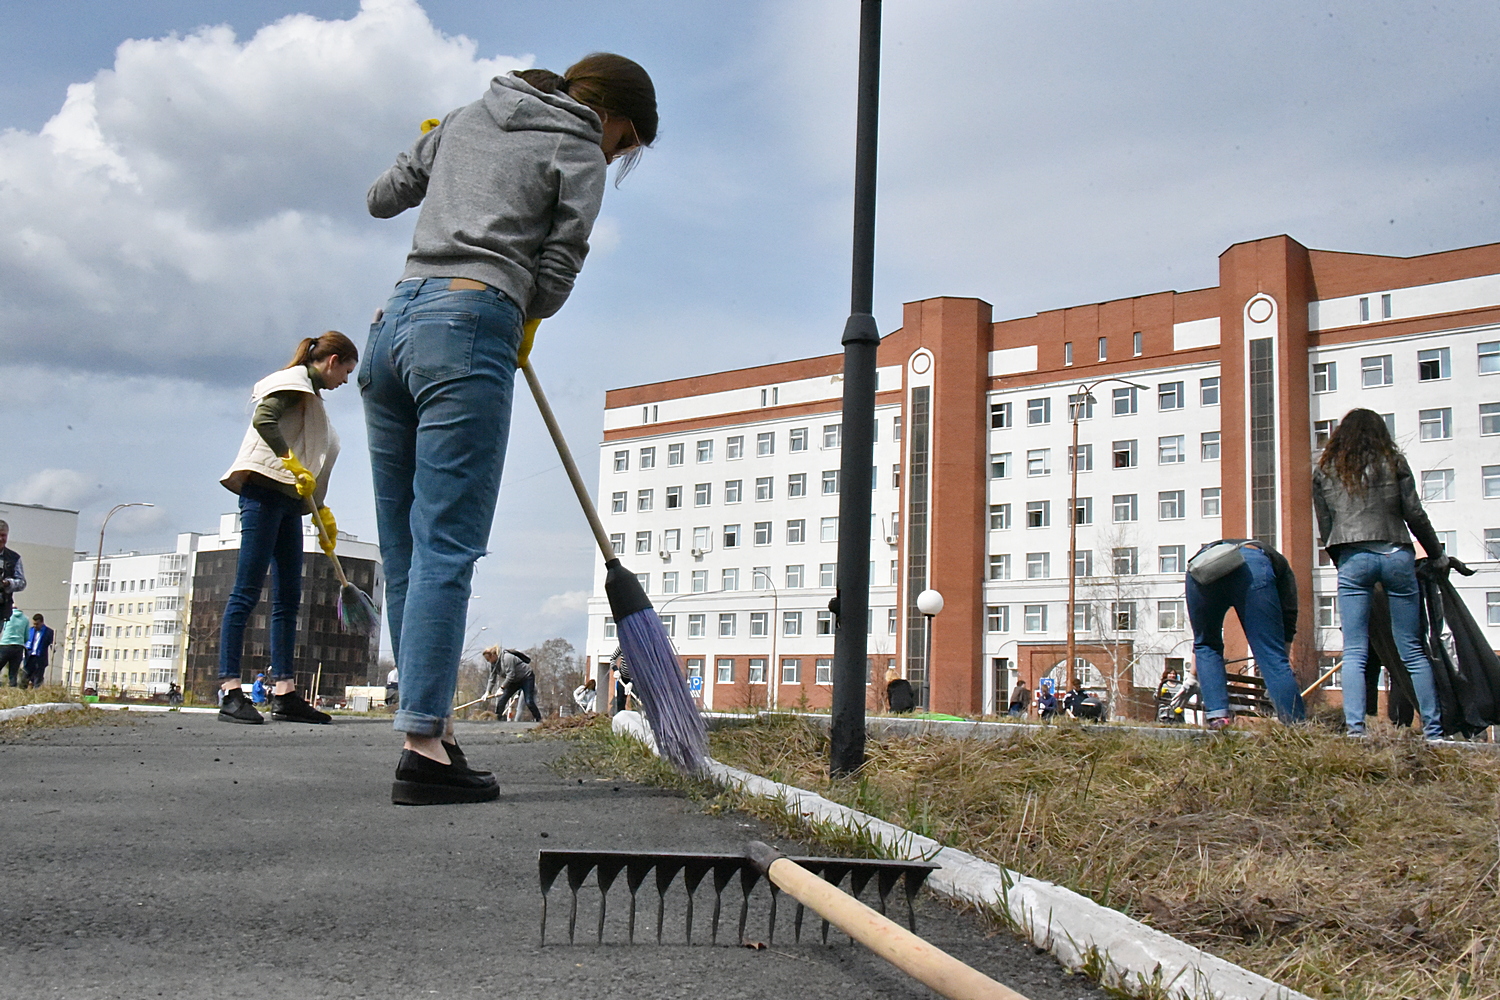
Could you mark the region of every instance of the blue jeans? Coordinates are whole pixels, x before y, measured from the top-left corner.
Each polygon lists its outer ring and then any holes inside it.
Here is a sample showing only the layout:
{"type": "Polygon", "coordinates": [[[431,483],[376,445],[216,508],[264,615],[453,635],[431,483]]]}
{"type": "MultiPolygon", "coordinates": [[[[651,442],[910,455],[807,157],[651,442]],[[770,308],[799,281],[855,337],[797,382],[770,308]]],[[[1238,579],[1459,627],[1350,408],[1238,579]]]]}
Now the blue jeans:
{"type": "Polygon", "coordinates": [[[276,679],[294,678],[294,651],[301,587],[303,556],[302,514],[306,513],[305,501],[250,481],[243,487],[240,497],[240,545],[235,582],[224,611],[220,641],[219,672],[220,680],[240,678],[245,631],[249,617],[259,601],[269,566],[272,573],[272,606],[270,628],[271,676],[276,679]]]}
{"type": "Polygon", "coordinates": [[[1186,581],[1186,600],[1194,634],[1195,667],[1207,718],[1227,717],[1229,713],[1227,682],[1223,651],[1223,621],[1230,607],[1235,610],[1252,648],[1257,668],[1266,685],[1267,692],[1281,722],[1297,722],[1305,718],[1305,708],[1287,657],[1281,602],[1271,561],[1261,550],[1246,545],[1242,550],[1244,565],[1212,584],[1201,585],[1189,575],[1186,581]]]}
{"type": "Polygon", "coordinates": [[[1345,720],[1349,733],[1364,732],[1366,702],[1365,669],[1368,658],[1369,638],[1368,634],[1370,601],[1375,583],[1383,584],[1388,600],[1392,631],[1396,647],[1411,678],[1426,736],[1441,737],[1443,732],[1431,666],[1421,642],[1421,612],[1413,549],[1403,547],[1390,554],[1358,550],[1345,550],[1338,555],[1338,595],[1343,637],[1343,658],[1342,677],[1345,720]]]}
{"type": "Polygon", "coordinates": [[[508,680],[504,685],[496,703],[495,712],[497,718],[502,718],[511,698],[519,692],[526,707],[536,722],[541,722],[541,714],[535,698],[535,679],[534,674],[517,680],[508,680]]]}
{"type": "Polygon", "coordinates": [[[396,730],[419,736],[441,736],[452,709],[475,562],[487,552],[506,449],[523,314],[509,298],[494,290],[449,290],[446,278],[400,281],[371,333],[358,376],[366,416],[379,536],[385,575],[388,622],[400,678],[400,705],[393,721],[396,730]]]}

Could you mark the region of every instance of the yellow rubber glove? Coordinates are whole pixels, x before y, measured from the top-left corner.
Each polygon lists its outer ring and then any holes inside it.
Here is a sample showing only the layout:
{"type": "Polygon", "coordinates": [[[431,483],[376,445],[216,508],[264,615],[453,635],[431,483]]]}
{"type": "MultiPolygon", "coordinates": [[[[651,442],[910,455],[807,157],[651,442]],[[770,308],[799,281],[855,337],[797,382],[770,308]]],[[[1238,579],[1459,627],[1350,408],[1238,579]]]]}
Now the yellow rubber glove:
{"type": "Polygon", "coordinates": [[[522,368],[527,362],[533,346],[536,333],[541,321],[540,319],[529,319],[522,326],[523,337],[518,352],[517,365],[522,368]]]}
{"type": "Polygon", "coordinates": [[[326,506],[321,506],[317,510],[315,515],[322,526],[322,531],[319,538],[320,546],[327,555],[331,556],[335,553],[337,534],[337,524],[331,509],[326,506]]]}
{"type": "Polygon", "coordinates": [[[313,494],[316,488],[316,480],[312,473],[300,463],[293,452],[289,451],[287,455],[281,458],[284,467],[294,475],[296,488],[299,496],[305,499],[313,494]]]}
{"type": "Polygon", "coordinates": [[[440,119],[432,118],[423,121],[420,126],[421,134],[426,134],[441,124],[440,119]]]}

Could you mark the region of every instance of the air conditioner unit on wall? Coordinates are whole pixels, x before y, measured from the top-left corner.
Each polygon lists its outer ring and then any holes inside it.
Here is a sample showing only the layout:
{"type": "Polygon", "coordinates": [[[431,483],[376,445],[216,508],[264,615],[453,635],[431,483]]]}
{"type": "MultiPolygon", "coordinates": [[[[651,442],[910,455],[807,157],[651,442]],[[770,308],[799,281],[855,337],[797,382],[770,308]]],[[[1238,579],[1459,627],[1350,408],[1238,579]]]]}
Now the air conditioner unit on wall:
{"type": "Polygon", "coordinates": [[[899,540],[899,536],[892,534],[885,535],[885,542],[892,546],[898,545],[899,540]]]}
{"type": "Polygon", "coordinates": [[[692,557],[697,558],[701,558],[704,554],[704,550],[700,548],[693,548],[690,550],[692,557]]]}
{"type": "Polygon", "coordinates": [[[663,549],[658,552],[659,557],[664,561],[670,561],[671,553],[667,550],[663,549]]]}

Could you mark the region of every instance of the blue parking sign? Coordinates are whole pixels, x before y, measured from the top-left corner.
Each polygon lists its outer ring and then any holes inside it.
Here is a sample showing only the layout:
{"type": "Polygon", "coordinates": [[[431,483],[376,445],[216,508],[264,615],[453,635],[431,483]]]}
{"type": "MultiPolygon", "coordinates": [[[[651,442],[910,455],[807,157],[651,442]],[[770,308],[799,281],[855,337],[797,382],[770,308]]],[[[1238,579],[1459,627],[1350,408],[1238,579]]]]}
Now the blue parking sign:
{"type": "Polygon", "coordinates": [[[694,676],[688,678],[689,691],[695,695],[701,694],[703,687],[703,680],[701,676],[694,676]]]}

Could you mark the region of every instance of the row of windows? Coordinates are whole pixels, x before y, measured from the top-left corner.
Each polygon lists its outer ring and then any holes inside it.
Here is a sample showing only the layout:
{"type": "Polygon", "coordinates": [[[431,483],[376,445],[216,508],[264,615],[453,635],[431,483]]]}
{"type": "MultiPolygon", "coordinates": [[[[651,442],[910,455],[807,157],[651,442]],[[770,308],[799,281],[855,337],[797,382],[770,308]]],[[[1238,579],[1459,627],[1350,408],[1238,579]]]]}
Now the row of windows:
{"type": "MultiPolygon", "coordinates": [[[[811,428],[801,427],[787,430],[787,450],[792,453],[807,452],[811,439],[811,428]]],[[[755,434],[754,456],[767,457],[776,454],[778,431],[766,431],[755,434]]],[[[724,456],[726,460],[740,460],[746,455],[746,435],[731,435],[724,439],[724,456]]],[[[841,423],[824,424],[821,429],[821,445],[824,450],[840,449],[842,433],[841,423]]],[[[714,460],[716,441],[711,438],[694,441],[694,455],[697,464],[707,464],[714,460]]],[[[686,461],[686,442],[665,445],[665,458],[667,467],[683,466],[686,461]]],[[[641,471],[656,468],[658,447],[653,445],[639,448],[637,454],[637,466],[641,471]]],[[[613,472],[630,471],[631,449],[620,449],[613,452],[613,472]]],[[[893,417],[893,438],[898,442],[901,438],[901,416],[893,417]]],[[[875,441],[879,439],[879,419],[875,423],[875,441]]]]}
{"type": "MultiPolygon", "coordinates": [[[[1450,440],[1453,435],[1453,409],[1449,407],[1418,410],[1419,439],[1423,441],[1450,440]]],[[[1491,436],[1500,435],[1500,402],[1479,403],[1480,436],[1491,436]]],[[[1336,419],[1314,421],[1314,445],[1316,449],[1323,449],[1340,422],[1336,419]]],[[[1395,413],[1381,414],[1392,436],[1396,433],[1395,413]]]]}
{"type": "MultiPolygon", "coordinates": [[[[1159,436],[1157,450],[1157,465],[1185,464],[1188,460],[1185,435],[1159,436]]],[[[1112,441],[1110,467],[1117,469],[1134,468],[1140,466],[1140,451],[1138,438],[1112,441]]],[[[1029,449],[1026,453],[1026,475],[1031,478],[1051,475],[1052,470],[1051,448],[1029,449]]],[[[1092,444],[1066,447],[1067,469],[1068,473],[1074,472],[1075,454],[1078,473],[1091,472],[1094,468],[1094,449],[1092,444]]],[[[1199,453],[1201,461],[1218,461],[1221,456],[1221,431],[1209,431],[1200,433],[1199,453]]],[[[990,454],[990,479],[1010,479],[1014,465],[1012,452],[990,454]]]]}
{"type": "MultiPolygon", "coordinates": [[[[1109,572],[1116,576],[1132,576],[1141,573],[1140,549],[1134,546],[1112,547],[1109,553],[1109,572]]],[[[1158,546],[1157,571],[1164,574],[1180,574],[1185,571],[1186,563],[1185,547],[1181,545],[1158,546]]],[[[1026,579],[1046,579],[1051,577],[1050,552],[1026,553],[1026,579]]],[[[988,580],[1012,580],[1012,555],[1007,553],[988,555],[988,580]]],[[[1095,577],[1094,550],[1077,550],[1074,559],[1074,577],[1095,577]]]]}
{"type": "MultiPolygon", "coordinates": [[[[1108,361],[1109,355],[1108,337],[1102,336],[1097,338],[1096,349],[1096,360],[1100,362],[1108,361]]],[[[1143,331],[1136,331],[1131,334],[1132,356],[1139,357],[1143,354],[1143,331]]],[[[1070,341],[1064,343],[1064,366],[1070,366],[1074,364],[1074,343],[1070,341]]]]}
{"type": "MultiPolygon", "coordinates": [[[[743,614],[748,614],[749,638],[766,638],[770,636],[772,625],[771,612],[724,612],[714,615],[718,638],[735,638],[739,636],[740,621],[743,614]]],[[[833,613],[825,609],[814,612],[795,610],[780,612],[780,635],[784,637],[800,637],[804,635],[804,622],[811,615],[815,635],[832,637],[834,630],[833,613]]],[[[690,613],[686,616],[686,639],[708,638],[710,624],[710,613],[690,613]]],[[[663,614],[660,618],[668,637],[678,638],[677,614],[663,614]]],[[[605,617],[604,639],[618,638],[613,617],[605,617]]],[[[887,618],[888,634],[894,635],[897,625],[897,609],[889,607],[887,618]]],[[[873,632],[876,611],[872,608],[869,620],[869,631],[873,632]]]]}
{"type": "MultiPolygon", "coordinates": [[[[801,684],[803,675],[803,657],[782,657],[780,661],[781,684],[801,684]]],[[[721,657],[715,659],[715,682],[721,684],[731,684],[737,681],[736,659],[731,657],[721,657]]],[[[750,684],[766,684],[767,657],[747,657],[746,662],[746,681],[750,684]]],[[[832,657],[822,657],[814,659],[814,680],[816,684],[827,685],[832,683],[832,657]]],[[[704,658],[689,657],[686,661],[689,677],[702,677],[704,665],[704,658]]],[[[871,683],[872,673],[867,662],[865,684],[871,683]]],[[[894,667],[895,659],[887,659],[887,668],[894,667]]]]}
{"type": "MultiPolygon", "coordinates": [[[[1420,472],[1421,488],[1421,497],[1424,502],[1439,502],[1456,500],[1458,492],[1456,472],[1452,469],[1435,469],[1420,472]]],[[[1500,465],[1481,466],[1481,496],[1486,499],[1500,499],[1500,465]]]]}
{"type": "MultiPolygon", "coordinates": [[[[1447,347],[1421,349],[1417,353],[1417,381],[1445,380],[1452,377],[1451,349],[1447,347]]],[[[1360,358],[1360,384],[1363,389],[1394,385],[1393,355],[1385,354],[1360,358]]],[[[1338,363],[1334,361],[1312,363],[1312,392],[1319,393],[1336,391],[1338,387],[1338,363]]],[[[1477,344],[1477,368],[1479,375],[1500,374],[1500,340],[1477,344]]]]}
{"type": "MultiPolygon", "coordinates": [[[[1156,392],[1158,409],[1164,411],[1186,408],[1185,384],[1182,380],[1158,384],[1156,392]]],[[[1132,415],[1139,411],[1139,387],[1128,386],[1113,388],[1111,394],[1111,414],[1118,416],[1132,415]]],[[[1052,397],[1039,397],[1025,400],[1026,426],[1039,426],[1052,423],[1052,397]]],[[[1096,398],[1091,394],[1068,394],[1067,420],[1093,418],[1096,398]]],[[[1005,429],[1015,426],[1014,404],[1010,402],[991,402],[990,407],[990,428],[1005,429]]],[[[1216,407],[1219,403],[1220,379],[1216,377],[1200,379],[1199,389],[1200,405],[1216,407]]]]}
{"type": "MultiPolygon", "coordinates": [[[[1096,632],[1132,632],[1144,627],[1141,618],[1142,602],[1130,600],[1102,603],[1074,603],[1074,631],[1085,633],[1096,632]]],[[[1156,600],[1157,631],[1186,631],[1188,624],[1185,603],[1182,599],[1156,600]]],[[[1049,628],[1049,604],[1026,604],[1021,606],[1022,630],[1027,633],[1046,633],[1049,628]]],[[[986,631],[990,633],[1007,633],[1012,631],[1012,605],[987,605],[985,615],[986,631]]]]}
{"type": "MultiPolygon", "coordinates": [[[[1158,491],[1157,520],[1177,520],[1187,517],[1186,491],[1182,490],[1158,491]]],[[[1139,521],[1139,494],[1120,494],[1111,497],[1111,513],[1114,524],[1139,521]]],[[[1046,528],[1052,525],[1051,500],[1031,500],[1024,503],[1024,526],[1028,528],[1046,528]]],[[[991,530],[1009,530],[1013,524],[1013,505],[1009,503],[988,505],[989,526],[991,530]]],[[[1210,518],[1221,516],[1221,487],[1211,487],[1200,489],[1200,516],[1210,518]]],[[[1080,525],[1095,524],[1094,497],[1077,497],[1071,522],[1080,525]]]]}
{"type": "MultiPolygon", "coordinates": [[[[808,473],[795,473],[787,476],[786,495],[789,499],[803,498],[809,495],[808,473]]],[[[841,470],[823,470],[819,484],[819,495],[836,496],[841,492],[841,470]]],[[[722,503],[729,504],[741,503],[745,498],[744,480],[737,479],[723,482],[722,503]]],[[[753,499],[758,502],[775,500],[774,477],[757,477],[753,484],[753,499]]],[[[682,509],[685,499],[685,486],[675,485],[663,488],[664,509],[682,509]]],[[[713,501],[713,483],[698,483],[693,486],[693,507],[711,506],[713,501]]],[[[651,488],[636,490],[635,509],[642,512],[655,510],[656,489],[651,488]]],[[[629,508],[629,491],[614,491],[611,498],[611,513],[626,513],[629,508]]],[[[900,464],[891,466],[890,483],[892,489],[899,489],[901,472],[900,464]]],[[[871,489],[879,489],[879,467],[872,466],[871,489]]]]}
{"type": "MultiPolygon", "coordinates": [[[[710,571],[706,569],[688,571],[688,594],[699,594],[740,591],[746,579],[738,566],[719,570],[719,591],[709,591],[710,571]]],[[[836,584],[836,563],[818,563],[816,584],[807,584],[808,576],[805,564],[788,564],[784,566],[781,589],[799,589],[809,586],[832,589],[836,584]]],[[[772,582],[771,566],[751,567],[748,579],[750,590],[773,591],[779,588],[772,582]]],[[[661,593],[666,596],[682,593],[682,572],[665,570],[661,575],[661,593]]],[[[893,558],[890,562],[888,585],[897,585],[899,576],[898,563],[893,558]]],[[[637,573],[637,578],[647,593],[651,592],[651,573],[637,573]]],[[[874,561],[870,565],[870,581],[875,586],[874,561]]]]}
{"type": "MultiPolygon", "coordinates": [[[[634,537],[636,554],[642,554],[654,552],[669,553],[682,551],[683,530],[679,528],[661,530],[660,548],[655,548],[656,533],[649,530],[637,531],[634,537]]],[[[696,556],[713,549],[713,529],[709,526],[697,526],[691,529],[692,548],[696,556]]],[[[785,522],[784,541],[789,544],[800,544],[807,541],[807,519],[790,519],[785,522]]],[[[728,549],[742,547],[745,537],[742,524],[723,525],[720,534],[722,547],[728,549]]],[[[774,544],[774,521],[752,523],[751,539],[756,547],[774,544]]],[[[818,524],[819,542],[837,542],[839,517],[822,517],[818,524]]],[[[610,534],[611,543],[617,552],[625,552],[626,536],[622,533],[610,534]]]]}

